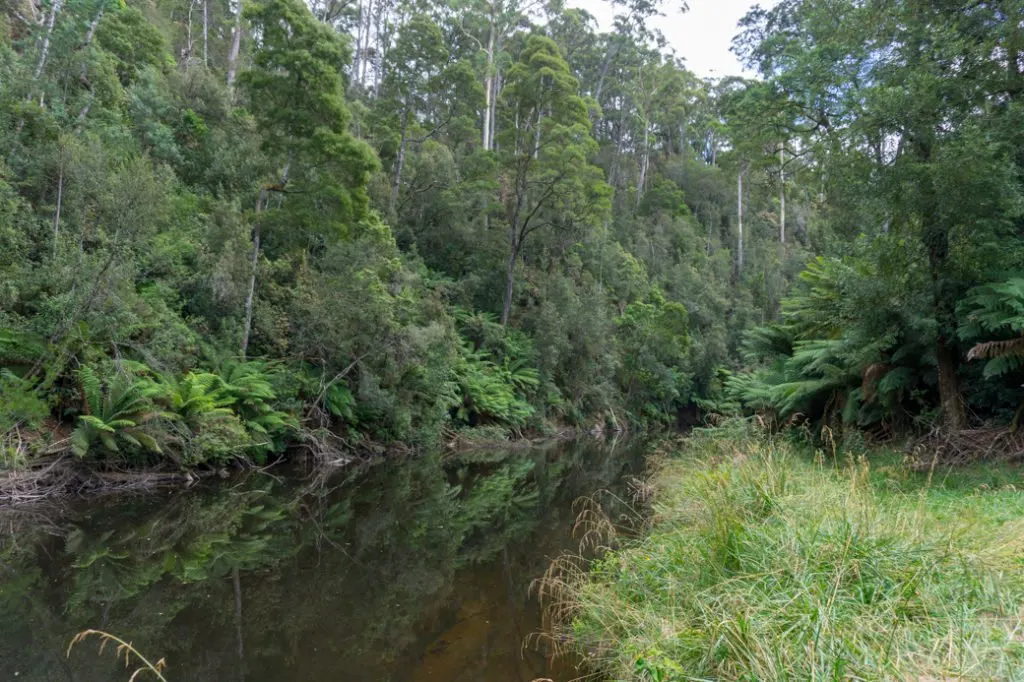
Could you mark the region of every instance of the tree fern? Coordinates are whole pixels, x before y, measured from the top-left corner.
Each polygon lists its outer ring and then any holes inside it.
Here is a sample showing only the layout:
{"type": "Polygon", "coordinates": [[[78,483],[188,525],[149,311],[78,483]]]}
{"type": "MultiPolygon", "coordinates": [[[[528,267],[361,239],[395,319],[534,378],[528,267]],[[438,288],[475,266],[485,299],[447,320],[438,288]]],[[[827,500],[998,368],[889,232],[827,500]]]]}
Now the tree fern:
{"type": "Polygon", "coordinates": [[[968,360],[980,359],[987,360],[984,371],[986,377],[999,376],[1020,369],[1024,364],[1024,278],[1012,278],[1003,283],[991,284],[975,288],[958,308],[963,320],[960,329],[960,336],[965,340],[978,342],[968,352],[968,360]]]}

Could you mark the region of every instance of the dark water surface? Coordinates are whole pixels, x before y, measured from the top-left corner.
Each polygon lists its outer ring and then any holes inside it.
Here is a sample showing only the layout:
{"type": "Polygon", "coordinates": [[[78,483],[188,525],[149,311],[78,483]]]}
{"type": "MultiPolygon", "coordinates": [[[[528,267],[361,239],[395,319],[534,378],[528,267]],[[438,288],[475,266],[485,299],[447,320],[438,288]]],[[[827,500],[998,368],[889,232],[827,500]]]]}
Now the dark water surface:
{"type": "Polygon", "coordinates": [[[577,545],[571,536],[574,500],[604,488],[619,490],[641,464],[640,445],[581,442],[510,452],[467,453],[455,459],[430,456],[341,473],[326,482],[260,475],[179,491],[94,500],[72,506],[56,517],[34,512],[0,512],[0,680],[107,682],[129,678],[108,653],[98,658],[95,641],[80,645],[65,659],[68,641],[83,628],[101,628],[131,641],[150,659],[166,658],[168,682],[296,682],[300,681],[521,682],[547,677],[564,682],[576,674],[565,662],[551,667],[540,646],[523,642],[540,627],[540,610],[527,589],[558,554],[577,545]]]}

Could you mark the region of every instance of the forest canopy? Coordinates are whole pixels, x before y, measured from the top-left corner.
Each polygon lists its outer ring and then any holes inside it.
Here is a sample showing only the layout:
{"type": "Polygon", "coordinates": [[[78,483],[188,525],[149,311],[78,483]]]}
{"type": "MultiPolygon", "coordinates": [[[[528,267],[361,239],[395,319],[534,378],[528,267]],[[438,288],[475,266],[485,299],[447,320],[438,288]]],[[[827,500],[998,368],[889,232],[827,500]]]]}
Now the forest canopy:
{"type": "Polygon", "coordinates": [[[258,0],[14,0],[0,14],[0,463],[17,468],[43,454],[66,450],[93,462],[189,466],[264,459],[300,442],[324,455],[372,443],[428,444],[472,431],[500,438],[548,433],[559,425],[593,428],[687,424],[742,411],[865,429],[877,435],[1014,423],[1021,400],[1024,312],[1021,235],[1022,1],[788,0],[745,17],[734,47],[758,78],[698,79],[656,30],[658,13],[684,10],[640,0],[616,1],[614,29],[605,33],[584,10],[525,0],[430,2],[258,0]]]}

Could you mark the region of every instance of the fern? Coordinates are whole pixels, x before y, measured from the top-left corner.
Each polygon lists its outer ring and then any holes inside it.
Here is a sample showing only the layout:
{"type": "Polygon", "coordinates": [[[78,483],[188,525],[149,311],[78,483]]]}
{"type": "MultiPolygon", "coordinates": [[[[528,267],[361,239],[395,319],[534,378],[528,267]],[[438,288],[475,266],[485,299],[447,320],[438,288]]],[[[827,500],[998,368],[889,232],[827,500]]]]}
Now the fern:
{"type": "Polygon", "coordinates": [[[224,391],[220,377],[214,374],[190,372],[180,379],[163,376],[152,384],[152,393],[159,402],[191,428],[196,429],[202,421],[213,418],[232,416],[233,412],[229,407],[235,403],[235,398],[224,391]]]}
{"type": "Polygon", "coordinates": [[[539,374],[532,368],[521,365],[506,364],[499,366],[492,361],[482,352],[473,350],[464,342],[460,359],[456,364],[455,373],[461,399],[455,416],[465,423],[475,423],[480,420],[502,422],[512,425],[523,425],[535,410],[520,392],[520,388],[533,388],[540,384],[539,374]]]}
{"type": "Polygon", "coordinates": [[[86,366],[79,369],[76,373],[82,395],[83,406],[71,438],[72,451],[81,458],[94,453],[121,454],[123,444],[160,453],[161,449],[155,438],[147,430],[147,424],[157,417],[169,415],[158,408],[152,401],[153,390],[151,382],[127,373],[119,373],[111,380],[104,383],[92,367],[86,366]]]}
{"type": "MultiPolygon", "coordinates": [[[[261,437],[254,448],[262,451],[277,448],[281,435],[298,430],[299,422],[293,415],[275,408],[274,404],[278,398],[272,382],[280,370],[278,365],[260,360],[232,360],[222,364],[219,373],[219,392],[231,401],[230,406],[248,431],[261,437]]],[[[332,396],[327,397],[328,404],[332,396]]]]}
{"type": "Polygon", "coordinates": [[[1024,278],[1013,278],[1001,283],[984,285],[971,291],[959,308],[963,322],[960,328],[961,339],[977,342],[968,353],[968,360],[982,359],[987,361],[984,371],[986,377],[1000,376],[1020,369],[1024,364],[1024,278]],[[1000,339],[991,337],[1011,337],[1000,339]]]}

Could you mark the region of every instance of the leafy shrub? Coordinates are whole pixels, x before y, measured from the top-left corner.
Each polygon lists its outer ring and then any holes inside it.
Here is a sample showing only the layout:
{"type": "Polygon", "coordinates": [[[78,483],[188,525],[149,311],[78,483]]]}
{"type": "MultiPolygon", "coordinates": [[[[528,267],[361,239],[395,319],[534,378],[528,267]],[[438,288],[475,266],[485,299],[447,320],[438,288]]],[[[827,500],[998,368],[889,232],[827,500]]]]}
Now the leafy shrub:
{"type": "Polygon", "coordinates": [[[238,416],[230,412],[226,415],[205,414],[198,418],[194,429],[185,434],[182,443],[182,464],[189,466],[196,466],[205,464],[222,465],[234,460],[243,460],[254,454],[254,450],[261,450],[261,444],[257,442],[238,416]]]}
{"type": "Polygon", "coordinates": [[[0,370],[0,435],[20,425],[30,428],[37,428],[50,412],[50,408],[46,401],[23,380],[7,370],[0,370]]]}

